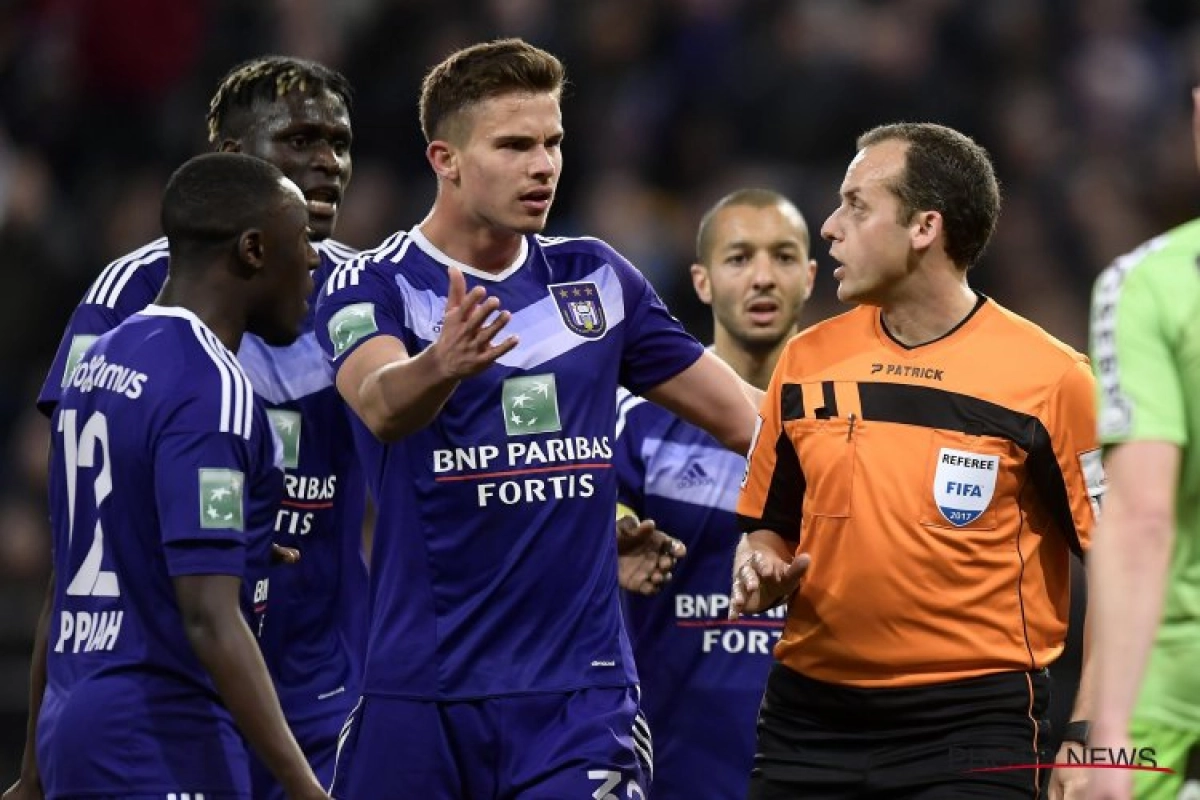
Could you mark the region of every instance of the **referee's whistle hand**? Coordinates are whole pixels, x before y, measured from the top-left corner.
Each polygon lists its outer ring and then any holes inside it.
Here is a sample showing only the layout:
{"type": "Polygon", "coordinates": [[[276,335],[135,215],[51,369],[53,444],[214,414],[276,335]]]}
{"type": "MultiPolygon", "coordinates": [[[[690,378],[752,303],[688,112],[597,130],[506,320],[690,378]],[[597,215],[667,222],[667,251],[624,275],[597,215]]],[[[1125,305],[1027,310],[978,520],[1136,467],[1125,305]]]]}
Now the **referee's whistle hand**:
{"type": "Polygon", "coordinates": [[[799,554],[788,562],[773,553],[755,550],[734,569],[729,608],[729,620],[736,620],[743,614],[758,613],[773,607],[791,595],[799,586],[805,573],[811,562],[809,554],[799,554]]]}

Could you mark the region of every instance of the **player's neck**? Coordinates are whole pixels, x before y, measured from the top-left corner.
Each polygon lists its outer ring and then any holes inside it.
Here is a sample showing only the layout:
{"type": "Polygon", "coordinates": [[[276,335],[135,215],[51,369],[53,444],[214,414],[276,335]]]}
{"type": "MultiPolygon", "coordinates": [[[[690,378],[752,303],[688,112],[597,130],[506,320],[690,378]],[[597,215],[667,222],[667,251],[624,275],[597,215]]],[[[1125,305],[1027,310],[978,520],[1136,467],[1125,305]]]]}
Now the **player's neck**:
{"type": "Polygon", "coordinates": [[[775,367],[788,341],[796,332],[794,328],[785,336],[772,346],[768,348],[749,347],[735,339],[731,334],[720,325],[715,325],[713,352],[733,369],[743,380],[759,389],[766,390],[775,367]]]}
{"type": "Polygon", "coordinates": [[[899,290],[881,306],[882,319],[890,335],[904,346],[914,347],[940,339],[962,323],[972,312],[979,301],[979,296],[967,285],[965,273],[952,279],[922,282],[920,286],[910,285],[899,290]]]}
{"type": "Polygon", "coordinates": [[[204,323],[231,352],[237,352],[246,327],[246,316],[242,309],[231,302],[228,287],[218,287],[199,281],[169,276],[155,300],[156,305],[182,308],[192,313],[204,323]]]}
{"type": "Polygon", "coordinates": [[[435,204],[434,208],[418,226],[421,232],[430,243],[445,255],[474,269],[493,274],[499,274],[509,267],[520,251],[523,237],[514,231],[489,226],[473,224],[468,220],[440,208],[435,204]]]}

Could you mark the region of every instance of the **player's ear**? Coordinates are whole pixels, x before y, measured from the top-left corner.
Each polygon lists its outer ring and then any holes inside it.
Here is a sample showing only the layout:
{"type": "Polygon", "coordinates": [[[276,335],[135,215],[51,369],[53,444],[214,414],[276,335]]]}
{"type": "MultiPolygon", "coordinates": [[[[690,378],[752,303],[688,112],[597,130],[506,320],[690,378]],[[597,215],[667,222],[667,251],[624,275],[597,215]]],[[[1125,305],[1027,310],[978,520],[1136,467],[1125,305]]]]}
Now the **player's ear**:
{"type": "Polygon", "coordinates": [[[427,147],[426,154],[429,162],[438,178],[454,182],[459,179],[459,167],[457,150],[449,143],[443,140],[433,140],[427,147]]]}
{"type": "Polygon", "coordinates": [[[807,275],[806,284],[804,291],[804,301],[810,300],[815,283],[815,278],[818,266],[816,260],[810,258],[807,263],[806,270],[807,275]]]}
{"type": "Polygon", "coordinates": [[[263,239],[262,231],[256,228],[244,230],[237,238],[237,254],[239,263],[250,273],[256,273],[261,271],[264,262],[263,239]]]}
{"type": "Polygon", "coordinates": [[[922,211],[916,213],[910,225],[910,236],[914,250],[924,250],[930,247],[942,233],[944,229],[944,221],[942,215],[936,211],[922,211]]]}
{"type": "Polygon", "coordinates": [[[710,277],[708,267],[699,263],[693,263],[690,268],[690,271],[693,287],[699,299],[706,305],[711,305],[712,301],[712,295],[710,277]]]}
{"type": "Polygon", "coordinates": [[[217,149],[218,152],[227,153],[225,152],[239,153],[243,150],[240,141],[231,138],[227,138],[222,140],[217,149]]]}

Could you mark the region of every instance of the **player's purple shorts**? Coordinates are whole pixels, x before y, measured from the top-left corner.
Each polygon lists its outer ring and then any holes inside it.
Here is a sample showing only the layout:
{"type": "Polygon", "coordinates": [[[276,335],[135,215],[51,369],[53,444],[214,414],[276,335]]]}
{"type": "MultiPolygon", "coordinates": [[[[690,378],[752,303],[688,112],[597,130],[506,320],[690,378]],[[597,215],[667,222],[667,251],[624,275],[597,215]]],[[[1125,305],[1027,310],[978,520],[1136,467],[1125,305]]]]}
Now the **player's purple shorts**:
{"type": "Polygon", "coordinates": [[[645,800],[650,788],[652,754],[649,731],[639,711],[636,688],[595,689],[444,703],[365,696],[348,720],[336,761],[332,794],[335,800],[483,800],[502,797],[514,800],[563,800],[567,798],[597,798],[601,800],[645,800]]]}

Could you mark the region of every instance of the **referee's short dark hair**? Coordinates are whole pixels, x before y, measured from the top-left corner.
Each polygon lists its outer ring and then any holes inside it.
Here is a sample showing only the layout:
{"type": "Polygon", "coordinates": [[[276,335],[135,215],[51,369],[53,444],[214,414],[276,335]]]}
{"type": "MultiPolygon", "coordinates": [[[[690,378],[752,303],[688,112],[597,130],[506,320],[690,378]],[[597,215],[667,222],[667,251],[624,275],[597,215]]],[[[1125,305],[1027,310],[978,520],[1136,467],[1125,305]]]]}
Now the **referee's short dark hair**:
{"type": "Polygon", "coordinates": [[[895,185],[890,187],[900,200],[900,224],[907,224],[916,212],[933,210],[941,214],[944,224],[946,253],[961,269],[968,269],[979,260],[995,229],[1000,209],[1000,189],[991,160],[986,150],[965,134],[945,126],[932,123],[895,123],[871,129],[859,137],[857,145],[860,149],[888,140],[899,140],[907,143],[905,168],[895,185]]]}

